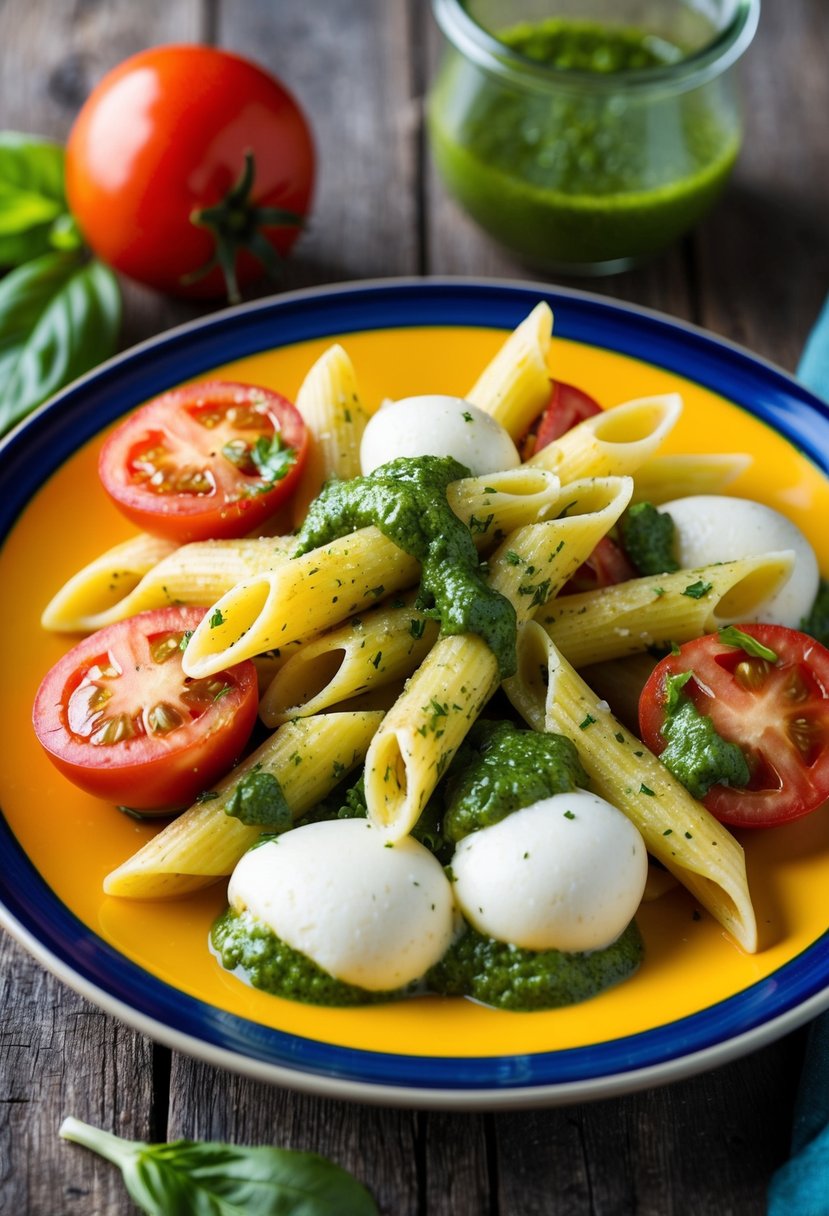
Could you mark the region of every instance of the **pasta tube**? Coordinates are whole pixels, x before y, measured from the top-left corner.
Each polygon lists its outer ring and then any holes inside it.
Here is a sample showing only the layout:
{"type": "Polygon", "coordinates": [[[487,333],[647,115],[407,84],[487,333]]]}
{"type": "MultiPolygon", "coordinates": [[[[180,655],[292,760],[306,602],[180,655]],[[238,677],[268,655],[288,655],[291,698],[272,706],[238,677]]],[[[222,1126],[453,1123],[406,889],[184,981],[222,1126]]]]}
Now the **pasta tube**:
{"type": "Polygon", "coordinates": [[[271,729],[292,718],[318,713],[342,701],[409,676],[427,654],[437,636],[438,624],[413,608],[414,598],[410,596],[401,607],[380,606],[307,643],[281,665],[260,701],[259,716],[271,729]]]}
{"type": "MultiPolygon", "coordinates": [[[[409,833],[449,762],[501,679],[496,658],[484,641],[475,634],[441,637],[408,683],[401,697],[387,714],[370,747],[365,765],[365,790],[369,817],[394,841],[409,833]]],[[[563,585],[625,509],[633,486],[630,477],[588,480],[568,486],[569,508],[566,517],[521,528],[510,535],[491,560],[488,584],[512,602],[519,623],[526,620],[563,585]]]]}
{"type": "Polygon", "coordinates": [[[786,550],[654,577],[637,578],[594,591],[559,597],[537,617],[564,656],[577,668],[633,654],[669,642],[682,643],[736,621],[755,619],[764,604],[786,583],[794,566],[795,552],[786,550]]]}
{"type": "Polygon", "coordinates": [[[751,455],[738,453],[712,454],[675,454],[657,455],[648,459],[635,472],[632,502],[649,502],[656,505],[681,497],[705,494],[719,494],[748,468],[752,462],[751,455]]]}
{"type": "Polygon", "coordinates": [[[362,403],[353,366],[349,357],[341,345],[335,343],[310,368],[297,394],[296,405],[309,431],[309,451],[299,485],[292,499],[293,524],[298,527],[303,521],[309,504],[319,493],[327,479],[333,475],[343,479],[350,479],[360,474],[360,442],[369,415],[362,403]]]}
{"type": "Polygon", "coordinates": [[[573,740],[593,791],[620,808],[641,832],[649,852],[677,878],[748,953],[757,950],[757,927],[747,883],[744,852],[736,840],[610,712],[608,707],[579,676],[536,622],[529,622],[519,637],[519,673],[505,686],[514,705],[534,729],[559,732],[573,740]]]}
{"type": "Polygon", "coordinates": [[[633,400],[588,418],[568,431],[553,443],[541,449],[526,463],[530,466],[546,468],[558,474],[562,484],[588,476],[617,476],[634,474],[659,448],[678,419],[682,409],[682,399],[677,393],[633,400]]]}
{"type": "Polygon", "coordinates": [[[218,797],[194,804],[103,880],[105,894],[134,899],[160,899],[187,894],[231,873],[239,858],[267,828],[245,824],[225,812],[235,785],[256,766],[277,778],[295,819],[311,808],[363,759],[371,737],[382,719],[382,712],[334,713],[287,723],[214,788],[218,797]]]}
{"type": "Polygon", "coordinates": [[[111,549],[78,572],[59,590],[44,610],[41,621],[44,628],[55,631],[92,632],[144,610],[178,603],[208,607],[240,580],[274,569],[288,557],[294,542],[292,537],[259,538],[197,542],[182,546],[144,534],[111,549]]]}
{"type": "MultiPolygon", "coordinates": [[[[219,600],[192,636],[182,661],[186,674],[198,678],[275,647],[280,648],[298,637],[310,637],[373,605],[383,597],[413,585],[418,580],[420,564],[374,527],[369,526],[284,564],[277,570],[241,582],[219,600]]],[[[473,538],[480,548],[487,548],[519,525],[544,518],[554,509],[558,494],[558,480],[545,472],[521,468],[456,482],[449,485],[447,495],[452,510],[472,528],[473,538]]]]}
{"type": "Polygon", "coordinates": [[[509,336],[494,358],[485,368],[465,398],[492,416],[506,429],[513,439],[522,437],[549,400],[551,387],[547,361],[550,348],[553,319],[549,306],[541,301],[509,336]]]}

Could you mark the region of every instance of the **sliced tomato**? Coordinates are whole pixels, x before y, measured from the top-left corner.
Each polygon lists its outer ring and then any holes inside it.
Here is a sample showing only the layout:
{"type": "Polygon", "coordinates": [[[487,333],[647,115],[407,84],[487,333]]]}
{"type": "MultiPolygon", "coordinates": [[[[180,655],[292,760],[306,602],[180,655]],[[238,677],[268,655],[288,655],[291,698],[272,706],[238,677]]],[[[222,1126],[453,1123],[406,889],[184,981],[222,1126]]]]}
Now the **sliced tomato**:
{"type": "Polygon", "coordinates": [[[568,383],[556,380],[551,382],[551,394],[547,405],[525,441],[523,454],[525,459],[561,437],[567,431],[577,424],[598,413],[602,412],[602,408],[596,400],[582,390],[568,383]]]}
{"type": "Polygon", "coordinates": [[[570,594],[595,590],[629,580],[639,575],[621,548],[608,537],[603,537],[597,544],[587,559],[562,589],[562,594],[570,594]]]}
{"type": "Polygon", "coordinates": [[[291,495],[301,474],[307,453],[308,435],[301,415],[289,401],[271,390],[245,384],[211,381],[182,387],[155,398],[126,418],[106,440],[99,455],[99,472],[103,486],[118,508],[142,529],[183,543],[194,540],[240,537],[258,526],[291,495]]]}
{"type": "Polygon", "coordinates": [[[728,825],[744,827],[771,826],[814,812],[829,799],[829,651],[804,633],[778,625],[746,624],[738,628],[776,654],[776,660],[751,656],[741,648],[725,644],[714,634],[691,641],[659,662],[642,690],[639,711],[642,740],[658,755],[667,746],[662,731],[666,716],[666,677],[690,671],[693,677],[681,689],[701,713],[708,715],[720,737],[741,747],[752,777],[744,790],[715,784],[702,800],[714,816],[728,825]]]}
{"type": "Polygon", "coordinates": [[[203,619],[204,608],[172,607],[142,613],[96,632],[67,653],[46,675],[37,693],[33,712],[34,732],[52,761],[69,780],[90,794],[130,807],[163,811],[186,806],[235,764],[251,733],[257,714],[258,692],[255,665],[248,660],[204,679],[188,679],[181,670],[182,641],[203,619]]]}

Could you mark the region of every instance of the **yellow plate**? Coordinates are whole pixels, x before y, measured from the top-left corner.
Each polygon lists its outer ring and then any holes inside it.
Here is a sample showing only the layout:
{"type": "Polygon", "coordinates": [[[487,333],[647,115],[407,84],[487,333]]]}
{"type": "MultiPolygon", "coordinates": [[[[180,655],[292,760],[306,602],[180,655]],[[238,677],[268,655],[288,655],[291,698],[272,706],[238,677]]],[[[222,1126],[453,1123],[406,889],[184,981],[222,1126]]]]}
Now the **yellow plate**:
{"type": "Polygon", "coordinates": [[[2,456],[8,533],[0,558],[3,605],[0,724],[4,753],[0,792],[5,820],[20,849],[5,841],[9,863],[0,886],[5,921],[45,963],[100,1004],[167,1042],[234,1068],[320,1092],[430,1105],[488,1106],[564,1100],[632,1088],[713,1064],[791,1027],[828,1003],[827,895],[829,876],[826,809],[788,827],[742,835],[763,947],[756,956],[745,956],[681,889],[643,907],[637,918],[646,942],[646,960],[635,978],[579,1006],[535,1014],[500,1013],[469,1001],[426,998],[354,1011],[297,1005],[250,989],[221,969],[206,948],[210,923],[223,906],[224,884],[174,903],[128,902],[102,896],[101,880],[154,832],[72,787],[49,765],[32,736],[31,706],[40,678],[75,639],[48,635],[39,626],[40,610],[72,572],[135,530],[120,518],[96,482],[100,434],[122,411],[181,381],[211,375],[267,385],[293,399],[307,368],[333,340],[341,341],[353,360],[366,402],[430,391],[464,394],[510,329],[543,297],[550,301],[556,320],[550,371],[610,406],[638,396],[679,390],[686,408],[666,451],[749,451],[755,462],[728,492],[765,501],[791,517],[814,544],[823,570],[829,570],[829,536],[817,522],[829,518],[829,483],[816,465],[768,423],[784,426],[802,449],[829,452],[829,425],[812,398],[785,375],[739,350],[677,323],[589,296],[494,284],[414,282],[373,284],[285,296],[210,318],[131,351],[67,392],[7,444],[2,456]]]}

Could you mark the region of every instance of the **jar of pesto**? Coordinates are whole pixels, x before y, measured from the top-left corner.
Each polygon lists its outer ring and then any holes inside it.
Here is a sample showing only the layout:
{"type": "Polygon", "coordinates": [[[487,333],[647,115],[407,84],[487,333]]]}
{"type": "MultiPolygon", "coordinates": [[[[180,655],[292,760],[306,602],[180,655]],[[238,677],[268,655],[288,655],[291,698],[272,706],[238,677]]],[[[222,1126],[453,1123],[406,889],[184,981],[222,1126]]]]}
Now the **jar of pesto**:
{"type": "Polygon", "coordinates": [[[733,68],[755,34],[760,0],[546,0],[432,0],[447,45],[426,109],[432,152],[447,189],[484,230],[529,265],[561,273],[600,274],[621,271],[669,245],[703,216],[724,186],[740,147],[741,125],[733,68]]]}

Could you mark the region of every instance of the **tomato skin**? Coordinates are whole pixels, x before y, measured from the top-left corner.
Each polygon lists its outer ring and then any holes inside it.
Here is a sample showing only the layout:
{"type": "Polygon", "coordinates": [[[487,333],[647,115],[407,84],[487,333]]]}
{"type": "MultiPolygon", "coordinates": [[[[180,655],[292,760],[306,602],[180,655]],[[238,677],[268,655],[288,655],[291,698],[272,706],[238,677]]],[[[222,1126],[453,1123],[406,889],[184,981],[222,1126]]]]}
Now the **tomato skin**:
{"type": "Polygon", "coordinates": [[[620,547],[608,537],[602,537],[586,560],[562,589],[562,595],[593,591],[638,577],[638,573],[620,547]]]}
{"type": "Polygon", "coordinates": [[[811,813],[829,800],[829,651],[809,636],[780,625],[746,624],[737,627],[778,655],[776,664],[750,658],[743,650],[723,644],[717,635],[708,635],[684,644],[677,654],[668,655],[657,664],[642,691],[639,708],[641,738],[657,756],[667,746],[661,730],[665,720],[666,677],[691,670],[694,674],[682,690],[701,712],[709,715],[720,737],[741,747],[753,776],[745,790],[715,784],[701,801],[718,820],[733,827],[761,827],[778,825],[811,813]]]}
{"type": "Polygon", "coordinates": [[[202,608],[174,607],[146,611],[92,634],[62,657],[42,680],[33,708],[33,724],[37,738],[59,771],[88,794],[131,807],[164,812],[190,805],[197,795],[234,766],[254,726],[258,705],[258,686],[255,665],[249,660],[213,676],[217,688],[227,687],[227,692],[214,697],[209,686],[187,679],[182,672],[180,650],[174,638],[167,661],[152,663],[148,641],[194,630],[205,614],[202,608]],[[104,716],[115,718],[120,713],[146,724],[151,707],[164,703],[182,714],[182,725],[155,735],[140,727],[118,742],[93,743],[89,736],[104,720],[89,712],[88,699],[97,687],[113,694],[98,707],[104,716]],[[119,673],[101,676],[91,669],[102,659],[119,673]],[[180,699],[183,691],[191,701],[180,699]]]}
{"type": "Polygon", "coordinates": [[[602,408],[597,401],[579,388],[565,382],[556,380],[552,382],[551,397],[541,416],[536,427],[534,451],[538,451],[555,441],[574,426],[590,417],[602,412],[602,408]]]}
{"type": "MultiPolygon", "coordinates": [[[[214,234],[190,221],[194,212],[220,203],[241,176],[246,151],[252,152],[256,168],[250,203],[306,216],[310,207],[315,175],[315,153],[310,127],[299,105],[281,83],[253,63],[225,51],[198,45],[171,45],[150,48],[125,60],[102,79],[83,105],[70,132],[66,153],[66,188],[71,210],[93,251],[112,267],[135,279],[172,294],[213,299],[225,294],[226,284],[220,268],[190,284],[182,280],[211,262],[216,248],[214,234]]],[[[263,226],[261,235],[282,256],[299,236],[299,226],[263,226]]],[[[242,251],[235,262],[241,287],[263,276],[262,262],[242,251]]]]}
{"type": "Polygon", "coordinates": [[[184,543],[193,540],[239,538],[257,527],[293,493],[303,470],[308,448],[308,433],[301,415],[289,401],[271,390],[226,381],[209,381],[177,388],[147,403],[123,420],[105,441],[99,455],[99,474],[105,491],[124,515],[143,530],[184,543]],[[252,464],[248,473],[233,464],[221,451],[228,441],[252,446],[259,437],[267,439],[278,432],[285,446],[294,449],[293,463],[285,475],[268,487],[252,464]],[[210,487],[198,493],[181,481],[188,469],[201,480],[204,470],[210,487]],[[166,480],[164,489],[154,490],[147,474],[150,468],[166,480]]]}

